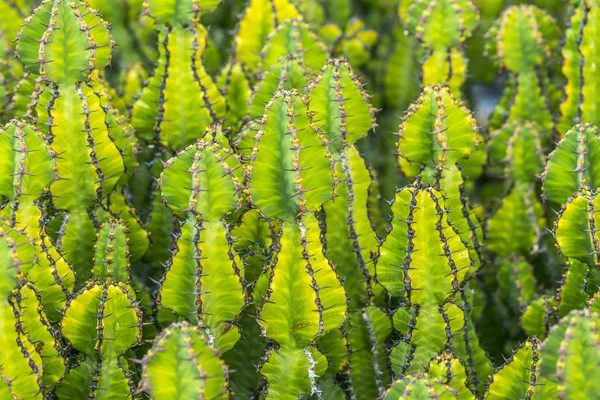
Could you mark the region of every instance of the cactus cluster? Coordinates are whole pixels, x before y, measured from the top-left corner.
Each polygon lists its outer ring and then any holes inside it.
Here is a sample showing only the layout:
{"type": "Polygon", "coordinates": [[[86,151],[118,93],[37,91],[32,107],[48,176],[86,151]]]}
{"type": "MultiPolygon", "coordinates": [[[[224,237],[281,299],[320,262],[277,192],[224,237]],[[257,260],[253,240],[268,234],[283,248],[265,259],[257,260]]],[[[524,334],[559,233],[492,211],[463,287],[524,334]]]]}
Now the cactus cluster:
{"type": "Polygon", "coordinates": [[[599,0],[552,1],[416,0],[376,1],[346,0],[0,0],[0,393],[0,399],[404,399],[600,399],[600,138],[595,64],[599,0]]]}

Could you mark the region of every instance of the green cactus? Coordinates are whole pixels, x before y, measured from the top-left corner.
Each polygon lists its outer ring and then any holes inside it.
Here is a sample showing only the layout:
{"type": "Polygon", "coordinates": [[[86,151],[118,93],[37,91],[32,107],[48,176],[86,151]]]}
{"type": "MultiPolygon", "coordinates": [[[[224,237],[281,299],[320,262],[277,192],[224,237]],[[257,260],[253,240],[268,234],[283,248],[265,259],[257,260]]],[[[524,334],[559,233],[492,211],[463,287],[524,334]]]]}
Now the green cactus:
{"type": "Polygon", "coordinates": [[[505,365],[495,372],[488,386],[485,398],[490,400],[512,398],[533,398],[534,393],[538,385],[540,362],[540,342],[535,338],[525,342],[518,350],[514,351],[511,357],[507,359],[505,365]]]}
{"type": "Polygon", "coordinates": [[[39,131],[20,120],[14,120],[0,131],[0,151],[5,154],[12,154],[13,158],[7,158],[0,166],[0,213],[11,227],[23,230],[35,242],[38,261],[30,272],[30,278],[35,284],[36,289],[42,296],[44,308],[52,320],[57,320],[59,310],[64,306],[67,297],[73,289],[74,275],[70,266],[59,251],[51,244],[46,231],[43,202],[49,187],[55,180],[55,167],[56,155],[39,131]]]}
{"type": "Polygon", "coordinates": [[[275,31],[278,25],[287,20],[301,17],[295,6],[287,0],[251,0],[246,8],[237,28],[237,33],[234,41],[236,57],[243,63],[250,73],[255,73],[259,68],[261,60],[260,54],[266,42],[268,35],[275,31]]]}
{"type": "Polygon", "coordinates": [[[142,336],[142,316],[135,299],[135,295],[130,287],[120,282],[98,283],[90,282],[69,301],[63,312],[63,317],[59,325],[63,335],[75,349],[83,354],[84,360],[67,372],[56,391],[57,398],[80,398],[89,397],[106,399],[115,398],[126,398],[132,396],[134,388],[129,376],[127,363],[123,356],[126,351],[140,341],[142,336]]]}
{"type": "Polygon", "coordinates": [[[386,392],[383,399],[388,400],[404,399],[417,400],[433,399],[446,400],[458,399],[462,398],[457,391],[440,380],[425,374],[416,374],[414,375],[409,375],[395,382],[386,392]]]}
{"type": "Polygon", "coordinates": [[[570,197],[559,212],[557,221],[554,224],[554,233],[556,240],[556,245],[559,252],[564,256],[570,259],[574,259],[586,264],[591,267],[600,265],[600,253],[598,241],[597,216],[596,210],[599,205],[600,198],[596,192],[592,192],[588,189],[583,189],[575,193],[570,197]]]}
{"type": "Polygon", "coordinates": [[[430,1],[418,0],[402,1],[399,9],[400,17],[404,21],[408,32],[420,42],[425,53],[422,68],[422,84],[425,86],[433,84],[447,83],[455,97],[460,98],[460,89],[466,78],[467,68],[467,62],[462,47],[463,42],[470,37],[479,20],[479,14],[474,4],[469,0],[436,0],[430,1]]]}
{"type": "Polygon", "coordinates": [[[540,365],[540,386],[544,390],[537,393],[535,397],[540,399],[551,397],[571,399],[593,397],[598,391],[597,366],[600,361],[600,356],[597,343],[598,339],[597,332],[598,314],[585,311],[571,313],[561,320],[551,331],[542,346],[540,365]]]}
{"type": "Polygon", "coordinates": [[[527,121],[510,121],[499,129],[490,133],[490,137],[487,143],[488,159],[489,166],[486,170],[487,174],[494,177],[508,179],[513,182],[531,183],[540,173],[545,166],[544,143],[541,134],[542,130],[537,124],[527,121]]]}
{"type": "Polygon", "coordinates": [[[418,175],[423,167],[434,168],[441,168],[455,165],[457,162],[462,168],[462,173],[470,179],[474,179],[480,175],[485,161],[485,154],[483,146],[483,140],[478,130],[475,120],[468,109],[455,100],[447,87],[439,85],[426,87],[417,101],[410,106],[408,111],[401,123],[396,146],[398,150],[398,161],[403,173],[411,179],[418,175]]]}
{"type": "Polygon", "coordinates": [[[562,72],[567,79],[567,84],[565,88],[565,98],[560,106],[561,116],[557,126],[558,131],[562,134],[566,133],[574,124],[585,123],[598,124],[598,102],[596,98],[596,88],[594,76],[595,70],[595,47],[597,42],[596,23],[599,17],[600,4],[595,0],[572,1],[572,11],[568,28],[565,33],[565,43],[562,48],[562,54],[564,61],[562,65],[562,72]]]}
{"type": "MultiPolygon", "coordinates": [[[[30,72],[39,76],[33,93],[35,120],[56,155],[54,168],[57,175],[50,188],[53,207],[67,214],[56,245],[84,280],[88,276],[95,229],[94,220],[104,220],[112,213],[121,214],[124,208],[111,206],[111,197],[118,196],[125,179],[133,164],[133,145],[127,135],[126,129],[103,98],[102,89],[92,82],[87,80],[93,70],[107,65],[110,61],[110,54],[113,43],[108,30],[108,24],[103,21],[97,12],[83,3],[79,4],[56,1],[45,1],[35,11],[34,15],[26,19],[24,27],[18,36],[17,50],[20,58],[30,72]],[[57,45],[64,42],[71,44],[64,50],[57,45]],[[96,206],[104,202],[108,212],[96,206]]],[[[147,238],[139,226],[135,231],[140,238],[135,249],[136,259],[141,257],[147,247],[147,238]]],[[[135,218],[131,216],[129,227],[134,233],[135,218]]],[[[112,203],[119,203],[118,199],[113,199],[112,203]]]]}
{"type": "Polygon", "coordinates": [[[471,306],[466,282],[475,270],[475,263],[468,248],[454,229],[448,216],[441,192],[418,182],[398,191],[392,209],[391,230],[380,247],[376,267],[376,280],[388,290],[391,295],[401,297],[403,306],[394,313],[394,328],[401,333],[402,340],[392,351],[390,356],[394,371],[398,375],[423,372],[430,358],[442,351],[449,344],[466,363],[471,387],[477,391],[481,391],[481,384],[491,367],[469,324],[471,306]]]}
{"type": "Polygon", "coordinates": [[[258,119],[263,116],[265,106],[272,98],[274,92],[278,90],[290,90],[294,89],[301,90],[308,86],[309,79],[306,70],[307,68],[301,59],[290,55],[281,58],[269,67],[262,75],[259,81],[254,87],[250,98],[248,102],[248,116],[254,120],[258,119]]]}
{"type": "Polygon", "coordinates": [[[285,56],[292,55],[303,61],[303,64],[309,71],[317,73],[323,65],[327,61],[328,49],[321,43],[316,35],[310,31],[310,27],[303,21],[296,19],[290,19],[280,23],[278,27],[266,38],[266,42],[260,53],[261,59],[259,66],[259,71],[264,71],[280,58],[285,56]]]}
{"type": "Polygon", "coordinates": [[[487,233],[489,240],[488,249],[499,256],[518,255],[525,255],[538,252],[541,238],[545,224],[542,205],[537,199],[535,191],[529,184],[517,183],[510,190],[492,217],[487,222],[487,233]]]}
{"type": "Polygon", "coordinates": [[[495,60],[499,67],[509,73],[505,93],[496,107],[490,122],[491,129],[497,129],[509,121],[524,120],[538,123],[544,130],[551,130],[553,125],[552,114],[549,92],[553,89],[548,77],[548,67],[544,68],[547,63],[548,56],[557,50],[559,34],[555,21],[543,11],[534,6],[521,5],[508,8],[502,14],[486,35],[487,39],[486,50],[487,56],[495,60]]]}
{"type": "Polygon", "coordinates": [[[346,299],[343,288],[328,260],[324,256],[320,236],[319,223],[312,213],[332,197],[337,180],[334,176],[332,155],[327,148],[325,136],[312,129],[305,98],[296,91],[278,91],[267,105],[258,130],[254,134],[254,144],[245,169],[250,188],[248,195],[265,217],[283,220],[273,257],[266,273],[257,283],[255,295],[261,298],[257,312],[263,334],[276,342],[280,348],[267,348],[266,360],[261,366],[261,373],[268,379],[267,394],[275,399],[319,392],[316,380],[324,374],[326,367],[325,356],[311,345],[314,340],[339,327],[345,319],[346,299]]]}
{"type": "MultiPolygon", "coordinates": [[[[157,66],[132,109],[132,124],[138,133],[138,137],[164,147],[170,151],[179,151],[192,144],[209,125],[216,122],[226,114],[225,102],[214,81],[207,73],[202,63],[201,57],[204,50],[207,32],[202,25],[194,23],[189,27],[178,25],[161,27],[158,40],[160,54],[157,66]]],[[[163,18],[184,19],[191,18],[191,13],[182,11],[180,16],[156,16],[157,21],[163,21],[163,18]]]]}
{"type": "MultiPolygon", "coordinates": [[[[40,342],[40,340],[47,339],[49,333],[42,319],[42,313],[36,316],[40,319],[36,320],[34,313],[39,313],[40,309],[37,296],[32,295],[30,287],[26,281],[26,274],[37,264],[34,243],[23,233],[2,224],[0,228],[0,272],[2,276],[2,283],[0,287],[0,315],[2,322],[2,332],[0,339],[3,350],[0,354],[0,376],[8,387],[3,388],[3,392],[16,397],[42,399],[45,385],[53,383],[56,371],[53,356],[46,372],[43,366],[41,349],[35,347],[40,344],[52,347],[54,341],[40,342]],[[30,328],[28,333],[26,327],[30,328]]],[[[47,355],[52,350],[47,349],[47,355]]]]}
{"type": "Polygon", "coordinates": [[[147,353],[142,362],[143,368],[143,379],[141,383],[141,389],[147,392],[153,399],[192,398],[227,399],[227,369],[219,358],[215,350],[209,346],[207,337],[200,328],[191,326],[188,322],[176,322],[163,331],[155,340],[152,349],[147,353]]]}
{"type": "Polygon", "coordinates": [[[174,318],[184,318],[205,327],[210,345],[221,351],[231,349],[240,336],[236,326],[240,312],[246,303],[245,282],[241,274],[241,261],[235,252],[230,228],[225,219],[241,206],[241,171],[239,163],[231,150],[222,146],[209,132],[208,136],[189,147],[167,162],[160,181],[164,202],[177,213],[184,213],[179,232],[176,237],[176,250],[160,282],[161,287],[157,300],[159,322],[164,324],[174,318]]]}
{"type": "Polygon", "coordinates": [[[553,204],[558,205],[566,203],[573,193],[577,192],[586,187],[595,188],[600,184],[600,164],[595,161],[600,155],[600,141],[597,128],[591,125],[577,125],[567,132],[558,144],[555,150],[549,155],[547,164],[542,175],[543,185],[543,194],[546,199],[553,204]]]}
{"type": "MultiPolygon", "coordinates": [[[[346,57],[354,67],[361,67],[368,63],[371,51],[378,39],[378,35],[377,31],[371,29],[367,29],[363,20],[355,17],[347,23],[346,28],[343,30],[335,24],[329,24],[322,26],[319,30],[319,36],[331,50],[332,55],[336,57],[346,57]]],[[[303,12],[304,16],[307,13],[303,12]]]]}

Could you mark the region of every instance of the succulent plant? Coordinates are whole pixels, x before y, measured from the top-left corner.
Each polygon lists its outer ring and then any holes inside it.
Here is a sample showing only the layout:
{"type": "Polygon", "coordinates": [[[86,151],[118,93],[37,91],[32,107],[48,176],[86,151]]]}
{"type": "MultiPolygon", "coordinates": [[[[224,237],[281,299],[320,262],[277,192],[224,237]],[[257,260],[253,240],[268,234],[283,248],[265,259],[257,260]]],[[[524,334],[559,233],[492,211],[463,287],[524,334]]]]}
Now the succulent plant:
{"type": "Polygon", "coordinates": [[[497,105],[490,122],[491,128],[496,129],[502,126],[506,121],[523,120],[535,122],[545,129],[551,129],[553,124],[549,93],[552,89],[548,77],[547,58],[557,49],[559,34],[553,19],[543,11],[534,6],[523,5],[511,7],[505,10],[487,34],[486,54],[496,61],[500,68],[508,72],[505,92],[497,105]]]}
{"type": "Polygon", "coordinates": [[[594,50],[597,1],[412,0],[388,1],[249,0],[222,3],[218,0],[0,0],[0,221],[0,399],[146,398],[335,399],[575,399],[596,397],[600,284],[597,204],[594,50]]]}

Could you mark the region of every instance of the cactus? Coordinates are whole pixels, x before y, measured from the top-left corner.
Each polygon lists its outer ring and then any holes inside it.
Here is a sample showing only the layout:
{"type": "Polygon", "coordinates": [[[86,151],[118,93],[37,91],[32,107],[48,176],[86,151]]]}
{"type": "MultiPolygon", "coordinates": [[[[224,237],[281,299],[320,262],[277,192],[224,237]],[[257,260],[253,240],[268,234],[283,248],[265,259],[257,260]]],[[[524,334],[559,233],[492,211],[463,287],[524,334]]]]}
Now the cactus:
{"type": "Polygon", "coordinates": [[[394,326],[403,337],[390,355],[394,370],[397,375],[422,372],[429,359],[449,345],[456,349],[465,360],[469,370],[470,386],[479,391],[483,377],[487,375],[490,366],[469,326],[470,303],[466,282],[475,269],[468,247],[462,242],[449,220],[443,198],[440,191],[417,182],[398,191],[392,207],[393,218],[391,222],[392,228],[380,247],[376,267],[376,278],[392,295],[401,297],[403,306],[394,313],[394,326]]]}
{"type": "Polygon", "coordinates": [[[595,98],[594,61],[594,49],[597,43],[595,22],[598,18],[599,4],[596,0],[581,0],[572,2],[572,11],[568,28],[565,33],[565,43],[562,49],[563,62],[562,71],[567,80],[564,100],[560,106],[561,116],[557,126],[558,131],[562,134],[566,133],[574,124],[587,123],[596,124],[600,122],[597,111],[598,103],[595,98]]]}
{"type": "Polygon", "coordinates": [[[277,399],[284,395],[294,397],[300,394],[318,393],[317,378],[323,375],[326,364],[323,354],[311,345],[314,340],[340,326],[345,319],[346,305],[344,290],[333,269],[323,254],[318,221],[311,213],[333,197],[336,179],[334,174],[332,156],[327,149],[325,136],[314,131],[311,125],[305,99],[296,90],[276,92],[266,109],[254,138],[255,142],[245,169],[250,188],[248,195],[265,217],[283,220],[272,260],[267,272],[257,284],[255,291],[262,299],[257,311],[263,334],[276,342],[280,348],[267,348],[266,361],[261,366],[261,373],[268,379],[267,394],[277,399]],[[286,307],[292,300],[294,305],[293,310],[286,307]],[[293,365],[292,371],[285,366],[293,365]]]}
{"type": "MultiPolygon", "coordinates": [[[[43,2],[28,19],[18,37],[17,51],[26,68],[34,75],[39,75],[34,92],[35,120],[56,155],[54,168],[57,175],[50,188],[53,207],[67,214],[56,245],[84,280],[89,273],[85,266],[90,264],[95,231],[94,220],[103,220],[112,212],[121,213],[122,209],[110,209],[110,198],[115,190],[122,186],[125,174],[130,172],[133,154],[132,145],[123,126],[110,107],[103,99],[102,90],[87,78],[91,72],[110,63],[111,49],[114,45],[108,31],[108,24],[103,21],[97,12],[83,3],[78,4],[57,0],[43,2]],[[56,46],[59,42],[72,43],[65,51],[56,46]],[[96,205],[103,202],[110,211],[104,212],[96,205]],[[78,29],[66,29],[76,25],[78,29]]],[[[147,246],[144,232],[136,255],[138,259],[147,246]]]]}
{"type": "Polygon", "coordinates": [[[486,399],[525,398],[533,398],[534,393],[538,384],[539,375],[540,349],[540,342],[535,338],[526,342],[507,360],[505,365],[495,372],[487,389],[486,399]]]}
{"type": "Polygon", "coordinates": [[[236,56],[246,67],[250,73],[255,73],[259,68],[261,58],[260,53],[264,46],[268,35],[275,31],[276,27],[286,20],[301,17],[295,6],[287,0],[252,0],[249,4],[239,22],[235,39],[234,38],[236,56]]]}
{"type": "MultiPolygon", "coordinates": [[[[179,24],[161,26],[158,39],[160,56],[155,70],[132,108],[132,124],[137,131],[140,138],[163,146],[170,151],[179,151],[193,143],[210,124],[215,123],[225,115],[225,102],[213,80],[207,73],[202,63],[201,55],[205,46],[207,32],[204,27],[190,20],[192,13],[181,10],[180,14],[169,16],[159,13],[154,19],[163,24],[172,19],[179,24]],[[200,105],[200,108],[189,107],[193,104],[200,105]],[[184,23],[192,23],[190,27],[185,27],[184,23]]],[[[152,2],[158,9],[162,2],[152,2]]],[[[151,14],[154,7],[149,7],[151,14]]]]}
{"type": "Polygon", "coordinates": [[[559,205],[566,203],[573,193],[577,192],[586,187],[596,188],[600,183],[597,176],[598,167],[595,160],[600,154],[598,134],[598,129],[591,125],[577,125],[567,132],[564,137],[557,145],[556,149],[549,155],[546,167],[542,175],[543,183],[543,195],[550,203],[559,205]]]}
{"type": "Polygon", "coordinates": [[[479,16],[476,6],[469,0],[437,0],[433,1],[413,0],[414,1],[401,2],[399,10],[401,18],[405,23],[408,32],[420,42],[423,48],[425,55],[422,67],[422,82],[424,86],[432,84],[447,83],[456,98],[460,98],[460,89],[466,78],[467,62],[462,49],[462,45],[471,35],[479,20],[479,16]]]}
{"type": "Polygon", "coordinates": [[[319,36],[331,50],[332,55],[336,57],[345,57],[356,67],[361,67],[368,63],[370,52],[378,40],[378,35],[377,31],[371,29],[367,29],[364,21],[358,18],[354,18],[348,22],[346,27],[343,31],[335,24],[329,24],[322,26],[319,30],[319,36]]]}
{"type": "Polygon", "coordinates": [[[548,68],[544,68],[548,56],[557,50],[559,33],[554,20],[544,12],[536,7],[523,5],[511,7],[505,10],[487,34],[486,52],[489,57],[495,60],[501,69],[506,70],[509,74],[505,92],[495,110],[490,122],[491,128],[496,129],[502,126],[506,121],[524,120],[536,122],[544,129],[551,129],[553,124],[551,111],[549,94],[551,87],[548,76],[548,68]]]}
{"type": "Polygon", "coordinates": [[[130,378],[127,363],[122,354],[141,340],[142,318],[136,303],[133,290],[125,284],[118,282],[95,283],[90,282],[68,302],[59,326],[63,335],[73,347],[84,355],[85,359],[67,372],[55,393],[60,398],[81,398],[88,396],[99,398],[125,398],[131,396],[134,388],[130,378]]]}
{"type": "Polygon", "coordinates": [[[68,296],[73,289],[75,277],[71,267],[65,260],[63,256],[50,242],[45,226],[44,208],[43,204],[49,187],[56,180],[55,169],[56,154],[48,145],[43,136],[31,126],[17,119],[6,125],[0,133],[0,150],[5,154],[14,154],[13,158],[8,158],[0,167],[2,177],[0,195],[3,201],[0,202],[0,212],[11,227],[23,230],[34,241],[38,261],[30,272],[30,277],[35,284],[36,289],[42,296],[43,304],[49,317],[53,320],[58,319],[58,310],[62,309],[68,296]]]}
{"type": "Polygon", "coordinates": [[[387,400],[402,399],[439,399],[448,400],[461,398],[456,390],[436,379],[426,374],[418,374],[416,375],[410,375],[402,379],[395,382],[392,386],[385,394],[383,398],[387,400]]]}
{"type": "Polygon", "coordinates": [[[525,397],[534,399],[557,398],[565,398],[572,399],[593,396],[597,391],[597,382],[594,378],[596,366],[600,359],[598,354],[597,333],[598,314],[587,311],[573,311],[563,318],[558,324],[553,327],[545,340],[540,346],[536,339],[526,343],[514,356],[512,360],[494,376],[493,381],[490,385],[488,398],[525,397]]]}
{"type": "Polygon", "coordinates": [[[420,171],[422,167],[439,168],[460,164],[464,175],[470,179],[474,179],[481,174],[482,168],[485,161],[483,146],[478,147],[483,141],[479,133],[475,120],[468,109],[455,100],[447,87],[439,85],[426,87],[417,101],[411,105],[407,114],[402,121],[398,135],[399,139],[396,145],[398,149],[398,160],[403,173],[413,179],[420,171]],[[435,114],[435,119],[430,117],[435,114]]]}
{"type": "Polygon", "coordinates": [[[244,292],[245,284],[240,272],[242,264],[233,247],[234,240],[225,219],[241,205],[241,182],[235,171],[241,173],[239,162],[229,149],[222,147],[210,133],[204,139],[189,147],[167,162],[160,181],[164,202],[177,213],[183,213],[180,230],[176,242],[177,247],[163,277],[157,302],[159,322],[169,321],[172,317],[188,319],[205,327],[210,345],[221,351],[229,350],[239,338],[239,332],[235,326],[246,301],[244,292]]]}
{"type": "Polygon", "coordinates": [[[185,322],[177,322],[165,329],[155,340],[152,348],[146,355],[142,362],[143,368],[143,379],[140,387],[155,399],[190,398],[227,398],[227,370],[215,351],[207,342],[207,338],[200,329],[185,322]],[[173,385],[176,380],[177,384],[173,385]]]}
{"type": "Polygon", "coordinates": [[[563,207],[559,212],[557,221],[554,224],[554,233],[556,240],[556,245],[558,250],[563,256],[580,261],[591,267],[600,265],[600,252],[598,249],[598,231],[596,228],[596,209],[598,205],[599,198],[596,192],[590,192],[589,189],[584,189],[573,194],[567,201],[563,207]]]}

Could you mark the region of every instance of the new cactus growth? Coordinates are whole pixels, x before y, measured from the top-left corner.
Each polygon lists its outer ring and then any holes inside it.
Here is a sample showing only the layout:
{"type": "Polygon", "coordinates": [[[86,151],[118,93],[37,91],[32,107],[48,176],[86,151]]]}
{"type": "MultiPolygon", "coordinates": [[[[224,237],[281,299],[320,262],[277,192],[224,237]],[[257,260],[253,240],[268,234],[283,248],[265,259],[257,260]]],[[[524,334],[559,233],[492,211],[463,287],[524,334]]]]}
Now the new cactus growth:
{"type": "Polygon", "coordinates": [[[402,120],[398,134],[399,139],[396,145],[398,150],[398,161],[403,172],[408,178],[413,178],[420,172],[423,167],[438,168],[452,166],[458,163],[462,166],[463,174],[467,177],[473,179],[480,175],[485,161],[485,153],[483,149],[483,141],[478,131],[476,121],[466,107],[456,101],[447,87],[440,85],[426,87],[417,101],[411,105],[406,116],[402,120]]]}
{"type": "Polygon", "coordinates": [[[550,202],[557,205],[566,203],[572,194],[586,187],[595,188],[600,185],[600,166],[597,160],[600,155],[600,140],[598,136],[598,129],[592,125],[577,125],[567,132],[557,145],[555,150],[549,155],[546,167],[542,175],[543,183],[543,195],[550,202]]]}

